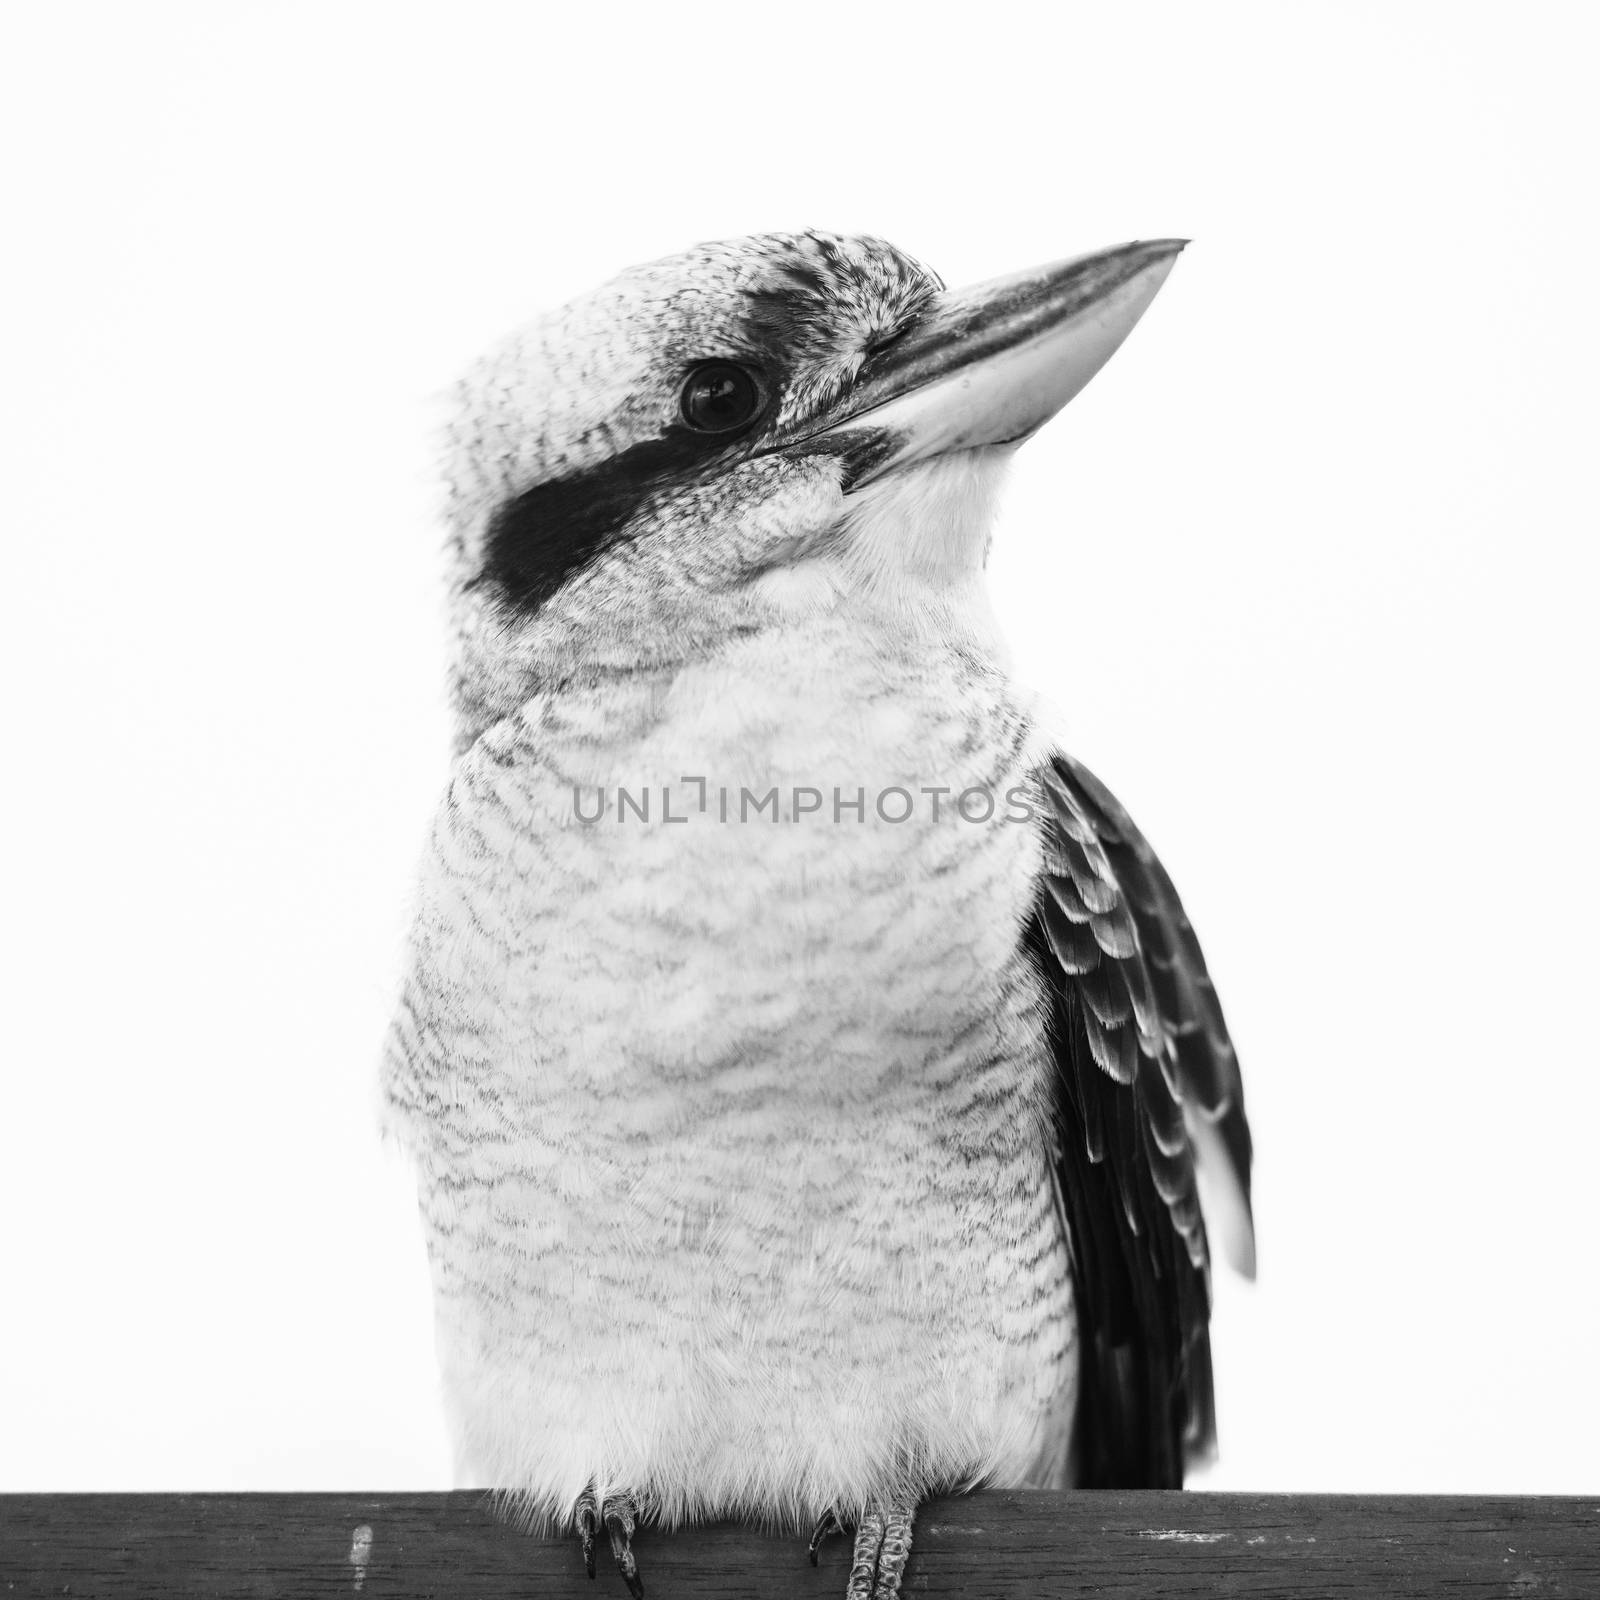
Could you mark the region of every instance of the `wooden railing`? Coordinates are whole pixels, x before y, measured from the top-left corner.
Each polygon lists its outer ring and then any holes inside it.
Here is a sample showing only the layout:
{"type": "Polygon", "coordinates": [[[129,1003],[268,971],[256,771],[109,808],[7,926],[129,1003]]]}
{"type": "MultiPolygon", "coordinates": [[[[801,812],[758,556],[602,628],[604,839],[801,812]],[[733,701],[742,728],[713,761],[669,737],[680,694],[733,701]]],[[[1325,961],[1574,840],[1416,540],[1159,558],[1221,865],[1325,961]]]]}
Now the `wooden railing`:
{"type": "MultiPolygon", "coordinates": [[[[932,1502],[920,1511],[904,1591],[909,1596],[1146,1599],[1217,1595],[1362,1600],[1413,1596],[1458,1599],[1600,1600],[1600,1497],[1489,1498],[1117,1492],[1066,1494],[988,1492],[932,1502]]],[[[532,1539],[501,1519],[484,1493],[0,1495],[0,1597],[31,1595],[106,1597],[252,1596],[447,1597],[451,1600],[621,1600],[627,1590],[604,1554],[594,1583],[585,1580],[576,1539],[532,1539]]],[[[648,1599],[843,1600],[849,1541],[837,1537],[824,1546],[819,1569],[808,1564],[804,1540],[722,1523],[668,1534],[645,1527],[634,1540],[648,1599]]]]}

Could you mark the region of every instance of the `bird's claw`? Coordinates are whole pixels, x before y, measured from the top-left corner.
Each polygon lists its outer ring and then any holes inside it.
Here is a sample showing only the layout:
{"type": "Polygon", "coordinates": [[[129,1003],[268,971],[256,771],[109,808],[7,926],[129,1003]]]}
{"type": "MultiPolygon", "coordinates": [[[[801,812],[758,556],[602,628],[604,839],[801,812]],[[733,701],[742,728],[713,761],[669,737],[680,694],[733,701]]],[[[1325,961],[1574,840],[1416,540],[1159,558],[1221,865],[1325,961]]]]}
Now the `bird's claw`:
{"type": "Polygon", "coordinates": [[[601,1499],[592,1485],[579,1496],[574,1508],[574,1516],[580,1537],[586,1575],[592,1580],[596,1575],[595,1552],[597,1537],[602,1527],[606,1530],[613,1558],[633,1600],[642,1600],[644,1590],[636,1559],[631,1548],[631,1539],[637,1524],[638,1508],[631,1496],[626,1494],[607,1494],[601,1499]]]}
{"type": "Polygon", "coordinates": [[[836,1534],[841,1534],[846,1531],[834,1508],[830,1506],[822,1515],[815,1526],[808,1545],[808,1553],[811,1565],[815,1568],[819,1562],[819,1548],[826,1539],[836,1534]]]}
{"type": "Polygon", "coordinates": [[[631,1540],[636,1525],[637,1509],[630,1495],[606,1495],[600,1514],[608,1532],[613,1558],[633,1600],[643,1600],[644,1588],[638,1572],[637,1560],[631,1548],[631,1540]]]}
{"type": "Polygon", "coordinates": [[[592,1487],[581,1494],[575,1506],[575,1517],[580,1536],[586,1576],[592,1580],[595,1576],[595,1540],[600,1522],[599,1508],[592,1487]]]}

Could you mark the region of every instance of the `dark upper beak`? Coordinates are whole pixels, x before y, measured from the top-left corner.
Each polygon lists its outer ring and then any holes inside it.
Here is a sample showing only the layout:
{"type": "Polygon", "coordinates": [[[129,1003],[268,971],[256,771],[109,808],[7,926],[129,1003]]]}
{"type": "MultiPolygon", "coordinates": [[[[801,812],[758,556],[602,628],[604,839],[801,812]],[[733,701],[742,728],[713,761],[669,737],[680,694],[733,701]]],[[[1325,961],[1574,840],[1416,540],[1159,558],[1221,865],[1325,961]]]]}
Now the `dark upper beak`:
{"type": "Polygon", "coordinates": [[[869,359],[833,421],[788,446],[795,451],[826,449],[846,456],[851,465],[847,487],[856,489],[904,464],[964,449],[1022,442],[1083,388],[1119,346],[1153,299],[1186,241],[1162,240],[1133,243],[938,296],[900,336],[869,359]]]}

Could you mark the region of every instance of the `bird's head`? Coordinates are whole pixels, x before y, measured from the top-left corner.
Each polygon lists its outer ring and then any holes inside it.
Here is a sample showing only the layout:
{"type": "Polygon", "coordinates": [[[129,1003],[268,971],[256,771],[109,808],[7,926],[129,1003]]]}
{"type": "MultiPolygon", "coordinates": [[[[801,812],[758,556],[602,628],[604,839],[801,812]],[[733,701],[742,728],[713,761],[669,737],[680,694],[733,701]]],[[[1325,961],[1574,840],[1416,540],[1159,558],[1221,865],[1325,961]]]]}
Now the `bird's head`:
{"type": "Polygon", "coordinates": [[[506,339],[461,385],[448,472],[461,641],[458,698],[465,719],[480,725],[548,682],[678,661],[794,611],[852,603],[949,609],[977,587],[987,547],[991,499],[1008,452],[1078,392],[1121,342],[1158,290],[1182,244],[1173,240],[1134,244],[951,293],[926,269],[880,240],[809,232],[709,244],[632,270],[506,339]]]}

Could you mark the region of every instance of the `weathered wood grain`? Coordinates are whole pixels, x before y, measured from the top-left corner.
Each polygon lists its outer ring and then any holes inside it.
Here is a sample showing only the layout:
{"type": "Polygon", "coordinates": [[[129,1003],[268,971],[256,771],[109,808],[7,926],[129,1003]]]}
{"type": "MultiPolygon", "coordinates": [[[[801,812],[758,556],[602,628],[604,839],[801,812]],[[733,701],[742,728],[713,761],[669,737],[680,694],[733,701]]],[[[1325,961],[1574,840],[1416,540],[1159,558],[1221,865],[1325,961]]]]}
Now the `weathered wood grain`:
{"type": "MultiPolygon", "coordinates": [[[[1600,1600],[1600,1497],[1496,1498],[1136,1493],[1039,1494],[994,1492],[933,1502],[920,1513],[906,1587],[907,1595],[978,1600],[1079,1596],[1105,1600],[1172,1600],[1185,1596],[1301,1597],[1600,1600]]],[[[593,1584],[584,1579],[576,1541],[532,1539],[500,1520],[484,1494],[372,1494],[0,1495],[0,1595],[149,1596],[339,1596],[381,1600],[434,1596],[456,1600],[621,1600],[626,1591],[607,1560],[593,1584]]],[[[801,1541],[725,1524],[668,1535],[646,1529],[635,1540],[649,1600],[759,1596],[773,1600],[841,1600],[845,1586],[847,1542],[835,1538],[814,1571],[801,1541]]]]}

